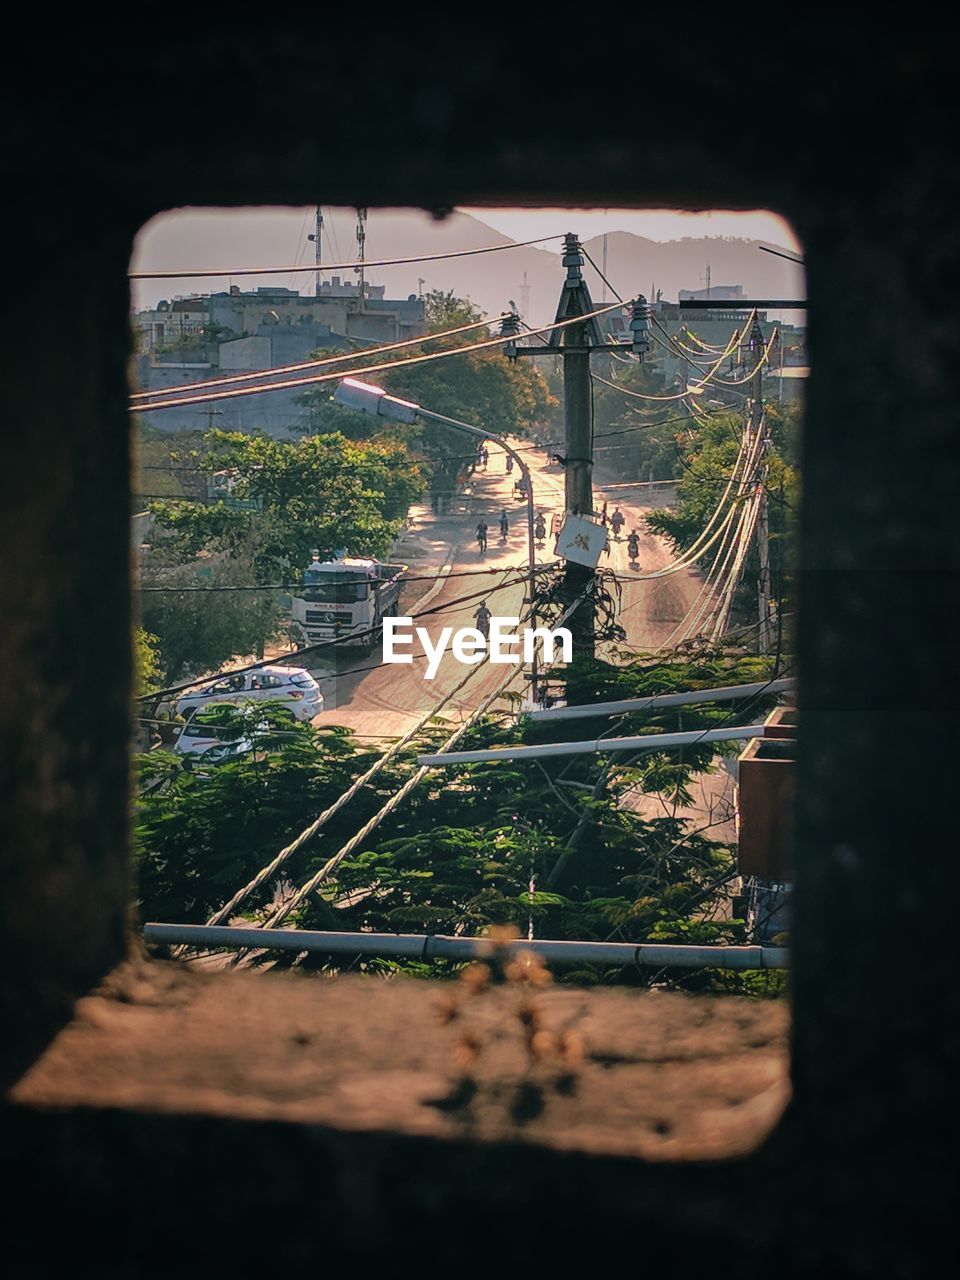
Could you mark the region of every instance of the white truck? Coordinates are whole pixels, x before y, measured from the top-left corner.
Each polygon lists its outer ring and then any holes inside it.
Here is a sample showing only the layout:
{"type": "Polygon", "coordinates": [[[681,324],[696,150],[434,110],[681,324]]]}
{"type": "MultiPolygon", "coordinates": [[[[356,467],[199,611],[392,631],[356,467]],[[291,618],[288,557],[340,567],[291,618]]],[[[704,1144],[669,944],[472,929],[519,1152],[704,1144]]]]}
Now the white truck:
{"type": "Polygon", "coordinates": [[[292,598],[292,621],[307,644],[334,639],[338,644],[371,647],[379,641],[381,618],[395,613],[406,565],[361,558],[337,558],[323,562],[315,552],[310,565],[304,572],[301,593],[292,598]]]}

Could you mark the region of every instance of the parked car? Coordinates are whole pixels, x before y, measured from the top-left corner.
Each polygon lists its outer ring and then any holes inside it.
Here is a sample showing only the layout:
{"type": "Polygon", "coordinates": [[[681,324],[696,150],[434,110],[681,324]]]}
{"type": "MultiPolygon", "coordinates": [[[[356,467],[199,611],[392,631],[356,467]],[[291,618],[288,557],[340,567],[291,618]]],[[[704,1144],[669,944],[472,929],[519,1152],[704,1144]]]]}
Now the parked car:
{"type": "Polygon", "coordinates": [[[234,722],[226,724],[218,721],[217,712],[228,708],[222,704],[211,704],[196,713],[190,721],[183,725],[173,745],[173,750],[178,754],[195,756],[206,755],[212,763],[239,756],[252,749],[253,745],[249,728],[238,721],[235,706],[227,704],[234,722]]]}
{"type": "Polygon", "coordinates": [[[270,712],[255,710],[253,715],[244,714],[234,703],[218,702],[200,708],[182,728],[172,750],[188,757],[197,768],[227,763],[251,754],[261,742],[266,746],[273,735],[287,736],[287,731],[283,727],[285,720],[291,733],[299,721],[292,707],[282,704],[271,708],[270,712]]]}
{"type": "Polygon", "coordinates": [[[248,700],[278,702],[289,705],[298,720],[310,720],[323,710],[324,702],[316,680],[303,668],[271,665],[257,669],[224,676],[213,683],[186,692],[177,702],[175,710],[187,720],[200,708],[216,703],[236,703],[248,700]]]}

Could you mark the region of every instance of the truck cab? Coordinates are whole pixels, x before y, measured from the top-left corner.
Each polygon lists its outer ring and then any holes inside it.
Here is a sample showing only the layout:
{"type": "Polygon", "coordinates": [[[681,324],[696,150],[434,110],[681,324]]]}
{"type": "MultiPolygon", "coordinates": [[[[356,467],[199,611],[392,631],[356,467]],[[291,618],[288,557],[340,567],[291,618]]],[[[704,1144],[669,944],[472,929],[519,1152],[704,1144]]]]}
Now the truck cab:
{"type": "Polygon", "coordinates": [[[408,568],[404,564],[380,562],[374,559],[339,557],[322,562],[317,552],[304,572],[301,593],[292,598],[292,619],[307,644],[331,640],[344,645],[372,646],[377,643],[382,618],[396,610],[403,575],[408,568]]]}

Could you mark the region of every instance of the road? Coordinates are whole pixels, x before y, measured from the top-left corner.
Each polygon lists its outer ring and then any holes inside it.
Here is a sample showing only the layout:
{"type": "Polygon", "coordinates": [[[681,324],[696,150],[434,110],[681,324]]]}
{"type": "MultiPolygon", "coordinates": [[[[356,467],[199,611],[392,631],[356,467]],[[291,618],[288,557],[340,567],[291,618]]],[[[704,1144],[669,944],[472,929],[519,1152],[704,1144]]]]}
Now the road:
{"type": "MultiPolygon", "coordinates": [[[[526,504],[514,499],[515,474],[506,474],[504,453],[491,445],[488,471],[477,470],[467,490],[453,501],[450,512],[438,516],[425,507],[414,508],[405,539],[396,552],[416,576],[438,574],[437,581],[410,582],[400,599],[401,611],[412,614],[425,609],[438,610],[418,622],[435,640],[443,626],[471,626],[482,597],[495,616],[520,616],[525,588],[516,571],[526,567],[526,504]],[[482,514],[491,529],[486,556],[479,554],[474,530],[482,514]],[[506,507],[511,527],[505,544],[499,541],[498,520],[506,507]],[[479,569],[493,570],[488,577],[454,575],[479,569]]],[[[465,669],[448,651],[433,681],[424,679],[426,663],[422,658],[411,665],[382,665],[379,645],[372,651],[348,647],[312,669],[325,696],[325,710],[315,723],[347,725],[359,736],[388,739],[406,732],[464,678],[465,669]]],[[[655,581],[624,581],[620,619],[627,632],[627,644],[639,650],[655,649],[667,638],[691,604],[700,586],[700,575],[685,570],[655,581]]],[[[595,484],[597,509],[606,499],[611,515],[618,504],[626,518],[622,542],[611,540],[611,552],[600,559],[622,576],[666,566],[672,558],[664,541],[642,531],[642,518],[654,505],[663,505],[664,493],[642,485],[624,485],[606,476],[610,483],[595,484]],[[625,536],[635,527],[640,538],[639,568],[629,564],[625,536]]],[[[546,452],[531,448],[526,454],[532,476],[536,510],[544,513],[549,530],[550,516],[563,510],[563,472],[558,464],[548,464],[546,452]]],[[[504,678],[506,668],[486,663],[442,712],[455,726],[504,678]]],[[[538,562],[552,561],[552,538],[538,552],[538,562]]],[[[519,673],[510,690],[525,693],[527,684],[519,673]]]]}

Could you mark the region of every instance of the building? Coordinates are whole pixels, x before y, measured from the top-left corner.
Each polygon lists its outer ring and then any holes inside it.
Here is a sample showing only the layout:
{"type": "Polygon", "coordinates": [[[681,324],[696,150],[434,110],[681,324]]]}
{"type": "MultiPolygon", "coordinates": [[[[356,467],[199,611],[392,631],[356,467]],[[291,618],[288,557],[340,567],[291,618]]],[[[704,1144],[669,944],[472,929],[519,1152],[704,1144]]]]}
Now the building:
{"type": "MultiPolygon", "coordinates": [[[[361,298],[360,286],[336,276],[321,285],[321,295],[304,295],[292,289],[270,286],[244,292],[234,285],[230,291],[160,302],[155,309],[137,312],[135,323],[142,336],[135,378],[141,391],[162,390],[218,379],[235,373],[264,371],[268,382],[270,370],[308,361],[315,352],[355,351],[359,346],[384,344],[422,336],[426,330],[424,301],[413,294],[404,300],[384,298],[385,286],[365,285],[361,298]]],[[[150,424],[168,430],[194,430],[207,425],[233,430],[261,430],[278,437],[302,430],[310,418],[307,408],[298,402],[306,387],[220,400],[150,412],[150,424]]]]}
{"type": "MultiPolygon", "coordinates": [[[[664,372],[667,385],[681,387],[698,380],[748,322],[752,309],[748,304],[736,305],[745,296],[742,285],[730,285],[698,290],[678,290],[678,303],[657,300],[650,308],[660,328],[661,344],[656,347],[656,355],[664,372]],[[708,298],[731,302],[730,308],[684,307],[684,302],[708,298]],[[700,348],[698,338],[707,349],[700,348]]],[[[776,327],[780,330],[784,366],[804,362],[805,331],[803,327],[771,320],[766,311],[758,311],[757,316],[766,340],[776,327]]],[[[735,348],[717,374],[725,379],[738,380],[745,375],[737,363],[737,352],[735,348]]],[[[782,351],[774,351],[766,371],[769,375],[778,376],[782,351]]]]}

